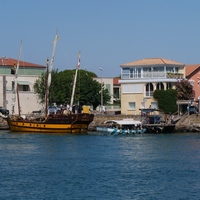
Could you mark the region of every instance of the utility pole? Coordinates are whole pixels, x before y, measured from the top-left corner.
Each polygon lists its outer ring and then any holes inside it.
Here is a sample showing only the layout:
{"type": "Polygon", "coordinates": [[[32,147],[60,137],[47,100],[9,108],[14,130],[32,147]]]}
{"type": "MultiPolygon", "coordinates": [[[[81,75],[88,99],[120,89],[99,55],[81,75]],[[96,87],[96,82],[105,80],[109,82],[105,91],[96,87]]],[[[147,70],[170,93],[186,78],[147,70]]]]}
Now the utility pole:
{"type": "Polygon", "coordinates": [[[101,68],[98,69],[101,71],[101,104],[100,111],[102,111],[103,103],[103,86],[102,73],[103,69],[101,68]]]}

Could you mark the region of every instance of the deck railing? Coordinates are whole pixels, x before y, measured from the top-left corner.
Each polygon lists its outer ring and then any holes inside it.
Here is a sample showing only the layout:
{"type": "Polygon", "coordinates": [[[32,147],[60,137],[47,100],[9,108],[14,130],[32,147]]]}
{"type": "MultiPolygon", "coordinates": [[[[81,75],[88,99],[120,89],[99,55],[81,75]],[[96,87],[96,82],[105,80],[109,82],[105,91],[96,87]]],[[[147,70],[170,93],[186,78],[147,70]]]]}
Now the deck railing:
{"type": "Polygon", "coordinates": [[[136,79],[151,78],[174,78],[178,79],[183,78],[183,74],[179,73],[163,72],[157,72],[154,71],[150,72],[136,73],[130,74],[132,73],[122,73],[121,76],[122,79],[136,79]]]}

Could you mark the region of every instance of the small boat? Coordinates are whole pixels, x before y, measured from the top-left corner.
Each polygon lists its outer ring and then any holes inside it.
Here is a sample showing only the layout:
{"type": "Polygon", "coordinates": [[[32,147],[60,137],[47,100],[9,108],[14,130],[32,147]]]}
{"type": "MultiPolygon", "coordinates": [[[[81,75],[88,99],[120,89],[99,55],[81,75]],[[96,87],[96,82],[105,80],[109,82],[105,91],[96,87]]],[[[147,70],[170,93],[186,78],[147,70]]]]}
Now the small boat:
{"type": "Polygon", "coordinates": [[[116,120],[108,120],[104,122],[104,126],[100,126],[96,127],[96,130],[100,132],[102,132],[108,134],[114,135],[123,134],[132,134],[139,133],[137,134],[145,133],[146,129],[142,127],[142,123],[140,121],[132,119],[128,118],[130,119],[116,120]]]}
{"type": "MultiPolygon", "coordinates": [[[[48,90],[50,86],[51,82],[51,76],[53,65],[56,43],[59,37],[56,32],[56,37],[55,37],[50,65],[50,70],[48,70],[48,61],[47,65],[46,96],[46,102],[45,115],[40,117],[30,117],[21,115],[20,112],[19,97],[18,100],[18,110],[19,114],[17,115],[12,114],[5,118],[8,123],[10,131],[21,132],[47,133],[68,133],[83,134],[87,133],[89,124],[94,120],[94,114],[89,113],[89,109],[84,110],[80,113],[73,113],[72,111],[68,111],[64,110],[58,113],[48,113],[48,96],[49,92],[48,90]]],[[[18,95],[17,88],[17,73],[19,66],[19,58],[18,60],[17,68],[15,74],[15,89],[14,94],[18,95]]],[[[75,77],[73,87],[73,92],[71,102],[71,106],[73,103],[73,98],[75,89],[76,81],[76,77],[75,77]]],[[[80,53],[78,59],[78,64],[76,68],[76,72],[75,76],[77,77],[77,71],[80,66],[80,53]]],[[[13,99],[16,100],[15,96],[13,99]]],[[[14,106],[14,101],[13,106],[14,106]]]]}

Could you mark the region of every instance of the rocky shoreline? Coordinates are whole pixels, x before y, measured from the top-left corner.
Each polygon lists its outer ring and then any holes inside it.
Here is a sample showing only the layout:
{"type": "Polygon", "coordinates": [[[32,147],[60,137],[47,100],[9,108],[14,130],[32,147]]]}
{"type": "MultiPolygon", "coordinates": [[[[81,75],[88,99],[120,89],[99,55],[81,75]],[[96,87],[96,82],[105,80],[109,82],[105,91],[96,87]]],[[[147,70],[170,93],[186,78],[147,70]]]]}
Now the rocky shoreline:
{"type": "MultiPolygon", "coordinates": [[[[198,115],[183,115],[185,116],[181,116],[180,120],[175,124],[175,127],[174,132],[178,133],[191,132],[200,132],[200,116],[198,115]]],[[[133,115],[135,116],[129,115],[105,115],[101,114],[103,115],[98,114],[100,115],[95,115],[93,122],[89,125],[89,131],[96,131],[96,127],[104,124],[104,121],[109,120],[113,120],[113,119],[117,120],[121,120],[127,118],[132,118],[136,120],[140,120],[141,116],[139,115],[133,115]]],[[[0,117],[0,130],[4,130],[9,128],[8,127],[7,121],[0,117]]]]}
{"type": "Polygon", "coordinates": [[[0,130],[5,130],[9,129],[6,119],[5,121],[1,116],[0,118],[0,130]]]}
{"type": "MultiPolygon", "coordinates": [[[[195,115],[188,115],[180,116],[180,120],[175,124],[175,127],[174,132],[178,133],[193,132],[200,132],[200,116],[193,114],[195,115]]],[[[104,124],[104,121],[113,119],[117,120],[121,120],[127,118],[132,118],[136,120],[140,120],[142,116],[138,115],[131,116],[127,115],[95,115],[93,122],[89,125],[89,131],[96,131],[96,126],[100,126],[104,124]]]]}
{"type": "Polygon", "coordinates": [[[193,115],[185,115],[181,116],[180,120],[176,123],[175,130],[175,132],[183,133],[186,132],[200,132],[200,116],[195,114],[191,114],[193,115]]]}

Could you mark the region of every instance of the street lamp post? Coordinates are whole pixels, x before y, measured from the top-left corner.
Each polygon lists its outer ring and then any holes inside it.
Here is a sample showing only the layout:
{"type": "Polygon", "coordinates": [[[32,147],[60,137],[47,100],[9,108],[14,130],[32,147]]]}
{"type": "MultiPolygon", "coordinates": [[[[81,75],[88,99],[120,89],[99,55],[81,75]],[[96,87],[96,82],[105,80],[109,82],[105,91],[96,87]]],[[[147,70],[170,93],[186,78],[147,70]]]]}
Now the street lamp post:
{"type": "Polygon", "coordinates": [[[103,69],[101,68],[98,69],[101,71],[101,104],[100,111],[102,111],[103,101],[103,87],[102,74],[103,69]]]}

